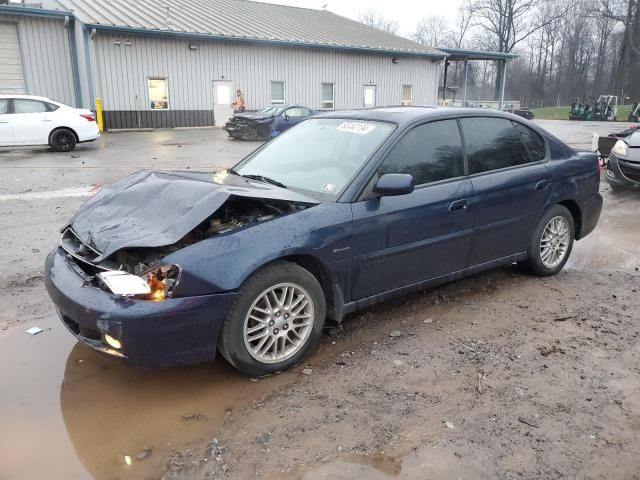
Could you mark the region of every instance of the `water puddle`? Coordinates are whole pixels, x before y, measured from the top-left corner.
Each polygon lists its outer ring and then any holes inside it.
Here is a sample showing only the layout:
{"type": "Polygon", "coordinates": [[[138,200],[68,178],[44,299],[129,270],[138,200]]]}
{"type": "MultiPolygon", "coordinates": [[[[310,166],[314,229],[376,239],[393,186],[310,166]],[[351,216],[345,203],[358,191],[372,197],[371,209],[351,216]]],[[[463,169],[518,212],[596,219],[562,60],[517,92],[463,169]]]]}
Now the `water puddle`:
{"type": "Polygon", "coordinates": [[[36,324],[46,331],[33,337],[23,332],[31,323],[0,334],[0,406],[0,423],[3,433],[0,437],[0,477],[14,480],[48,478],[55,472],[54,478],[95,479],[158,478],[174,448],[179,450],[192,443],[213,438],[216,428],[224,419],[226,412],[244,406],[268,390],[292,380],[293,376],[276,376],[255,382],[237,373],[223,362],[152,372],[131,369],[116,360],[101,355],[80,344],[52,316],[36,324]]]}

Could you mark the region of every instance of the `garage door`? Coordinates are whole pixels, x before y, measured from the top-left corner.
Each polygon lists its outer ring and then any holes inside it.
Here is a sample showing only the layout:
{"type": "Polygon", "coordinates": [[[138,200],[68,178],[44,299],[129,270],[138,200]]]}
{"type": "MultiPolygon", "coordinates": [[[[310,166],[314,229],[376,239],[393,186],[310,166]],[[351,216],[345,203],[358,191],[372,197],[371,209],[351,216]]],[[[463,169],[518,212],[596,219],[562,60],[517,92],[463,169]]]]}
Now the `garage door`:
{"type": "Polygon", "coordinates": [[[0,94],[25,94],[25,90],[17,30],[17,25],[10,23],[0,23],[0,65],[3,65],[0,69],[0,94]]]}

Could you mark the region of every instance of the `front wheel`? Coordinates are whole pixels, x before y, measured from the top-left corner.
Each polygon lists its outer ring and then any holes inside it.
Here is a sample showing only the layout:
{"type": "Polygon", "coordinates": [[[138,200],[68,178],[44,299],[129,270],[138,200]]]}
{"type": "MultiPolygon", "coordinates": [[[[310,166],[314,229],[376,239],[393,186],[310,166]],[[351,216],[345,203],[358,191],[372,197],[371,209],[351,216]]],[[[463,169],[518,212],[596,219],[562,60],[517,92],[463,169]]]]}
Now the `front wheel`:
{"type": "Polygon", "coordinates": [[[253,376],[261,376],[286,370],[298,364],[317,344],[321,335],[326,315],[326,305],[323,290],[317,279],[308,270],[289,262],[279,261],[257,272],[247,279],[241,288],[236,301],[229,311],[225,320],[219,342],[219,350],[229,363],[245,374],[253,376]]]}
{"type": "Polygon", "coordinates": [[[70,130],[63,128],[56,130],[50,135],[49,144],[54,151],[61,152],[68,152],[74,149],[76,145],[76,138],[74,133],[70,130]]]}
{"type": "Polygon", "coordinates": [[[537,276],[549,276],[557,274],[565,265],[571,252],[575,236],[575,227],[572,215],[568,209],[560,205],[556,205],[544,214],[533,234],[530,244],[527,251],[528,257],[522,264],[526,271],[537,276]]]}

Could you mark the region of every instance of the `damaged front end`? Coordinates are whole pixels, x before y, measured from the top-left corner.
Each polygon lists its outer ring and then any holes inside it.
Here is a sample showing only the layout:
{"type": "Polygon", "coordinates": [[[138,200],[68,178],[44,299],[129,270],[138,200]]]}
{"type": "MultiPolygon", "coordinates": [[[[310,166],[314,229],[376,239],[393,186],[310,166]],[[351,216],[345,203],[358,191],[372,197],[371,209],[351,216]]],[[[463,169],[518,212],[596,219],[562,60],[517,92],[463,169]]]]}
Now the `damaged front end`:
{"type": "Polygon", "coordinates": [[[266,140],[271,138],[274,124],[275,118],[271,116],[267,117],[254,117],[235,115],[225,124],[224,128],[232,138],[243,140],[266,140]]]}
{"type": "Polygon", "coordinates": [[[59,245],[80,267],[84,272],[92,277],[94,286],[117,295],[147,300],[157,301],[172,297],[181,277],[181,266],[164,264],[163,259],[172,253],[216,235],[228,234],[235,230],[247,227],[307,208],[309,204],[280,200],[246,198],[231,196],[221,207],[174,243],[155,247],[141,247],[121,248],[100,261],[102,254],[86,242],[69,226],[63,231],[59,245]]]}

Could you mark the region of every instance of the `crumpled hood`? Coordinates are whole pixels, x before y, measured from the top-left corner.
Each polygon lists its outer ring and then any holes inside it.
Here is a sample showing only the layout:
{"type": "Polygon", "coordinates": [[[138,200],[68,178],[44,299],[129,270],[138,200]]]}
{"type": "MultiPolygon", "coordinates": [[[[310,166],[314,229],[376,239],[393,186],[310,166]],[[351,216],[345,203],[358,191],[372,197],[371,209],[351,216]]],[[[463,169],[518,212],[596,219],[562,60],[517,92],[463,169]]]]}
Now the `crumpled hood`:
{"type": "Polygon", "coordinates": [[[254,112],[246,112],[244,113],[238,113],[233,115],[233,118],[240,118],[252,120],[264,120],[274,118],[274,115],[270,113],[254,112]]]}
{"type": "Polygon", "coordinates": [[[84,204],[74,215],[63,230],[71,226],[80,239],[102,254],[95,261],[102,261],[121,248],[140,247],[158,247],[174,244],[209,217],[232,196],[278,200],[317,204],[316,200],[289,190],[226,173],[141,171],[106,187],[84,204]]]}

